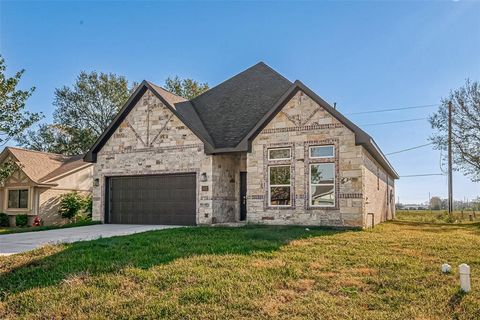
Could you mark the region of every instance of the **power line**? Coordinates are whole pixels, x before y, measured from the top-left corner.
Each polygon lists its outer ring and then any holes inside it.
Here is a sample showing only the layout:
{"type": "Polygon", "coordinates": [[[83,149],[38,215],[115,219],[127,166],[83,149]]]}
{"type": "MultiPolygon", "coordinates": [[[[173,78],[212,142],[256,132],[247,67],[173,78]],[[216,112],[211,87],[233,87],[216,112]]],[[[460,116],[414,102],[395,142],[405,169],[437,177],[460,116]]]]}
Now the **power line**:
{"type": "Polygon", "coordinates": [[[359,125],[362,126],[373,126],[377,125],[392,124],[397,123],[410,122],[424,120],[429,119],[427,118],[416,118],[414,119],[410,119],[394,121],[386,122],[374,123],[359,125]]]}
{"type": "Polygon", "coordinates": [[[422,105],[406,107],[396,108],[384,109],[380,109],[364,111],[354,112],[348,113],[344,113],[344,115],[352,115],[365,114],[376,113],[387,112],[396,111],[413,109],[428,108],[435,107],[439,105],[437,104],[430,104],[428,105],[422,105]]]}
{"type": "Polygon", "coordinates": [[[385,154],[387,155],[391,155],[400,153],[416,149],[428,146],[433,144],[433,142],[430,143],[421,145],[418,146],[405,149],[404,149],[397,151],[385,154]]]}
{"type": "Polygon", "coordinates": [[[415,177],[432,176],[444,176],[444,174],[440,173],[435,173],[431,174],[425,174],[409,175],[403,175],[399,177],[401,178],[411,177],[415,177]]]}

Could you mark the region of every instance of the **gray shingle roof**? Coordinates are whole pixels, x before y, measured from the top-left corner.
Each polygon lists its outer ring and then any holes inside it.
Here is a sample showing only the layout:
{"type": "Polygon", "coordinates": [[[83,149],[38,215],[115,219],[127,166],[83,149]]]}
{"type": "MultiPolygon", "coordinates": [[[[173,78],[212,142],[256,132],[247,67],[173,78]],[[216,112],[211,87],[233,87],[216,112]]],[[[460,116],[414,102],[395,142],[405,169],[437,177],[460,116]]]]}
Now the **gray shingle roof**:
{"type": "Polygon", "coordinates": [[[189,101],[175,104],[178,108],[193,108],[197,113],[206,130],[209,134],[216,148],[234,148],[262,118],[291,86],[291,82],[265,64],[261,62],[246,70],[189,101]]]}

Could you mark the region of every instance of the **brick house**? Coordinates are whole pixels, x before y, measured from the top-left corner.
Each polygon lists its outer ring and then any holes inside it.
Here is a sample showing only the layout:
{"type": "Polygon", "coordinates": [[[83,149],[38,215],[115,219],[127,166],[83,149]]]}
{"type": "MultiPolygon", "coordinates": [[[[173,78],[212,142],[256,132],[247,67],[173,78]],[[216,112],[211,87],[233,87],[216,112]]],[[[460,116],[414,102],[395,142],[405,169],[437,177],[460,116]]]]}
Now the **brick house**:
{"type": "Polygon", "coordinates": [[[393,218],[395,214],[394,180],[399,176],[370,136],[346,118],[299,81],[291,82],[263,63],[259,63],[189,101],[146,81],[142,82],[108,128],[85,156],[84,161],[94,162],[93,218],[108,223],[170,224],[188,225],[222,223],[244,221],[251,223],[366,227],[393,218]]]}
{"type": "Polygon", "coordinates": [[[15,226],[15,215],[27,214],[30,226],[35,216],[39,216],[45,225],[57,224],[67,222],[59,214],[59,206],[60,198],[63,194],[71,192],[91,193],[93,165],[82,160],[82,156],[66,156],[58,154],[48,153],[11,147],[6,147],[0,155],[0,164],[10,161],[16,163],[18,169],[9,176],[0,186],[0,212],[8,214],[11,226],[15,226]]]}

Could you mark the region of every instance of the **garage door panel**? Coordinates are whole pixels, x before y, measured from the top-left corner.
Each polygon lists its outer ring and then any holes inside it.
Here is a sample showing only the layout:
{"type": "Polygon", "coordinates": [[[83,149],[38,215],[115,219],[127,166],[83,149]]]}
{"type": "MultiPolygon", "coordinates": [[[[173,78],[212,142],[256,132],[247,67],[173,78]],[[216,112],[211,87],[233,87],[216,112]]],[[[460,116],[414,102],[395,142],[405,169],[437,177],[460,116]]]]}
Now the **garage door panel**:
{"type": "Polygon", "coordinates": [[[196,174],[180,174],[178,175],[158,175],[123,177],[115,177],[109,178],[109,190],[108,188],[110,202],[108,208],[108,217],[107,221],[111,223],[130,224],[160,224],[193,225],[196,223],[196,174]]]}

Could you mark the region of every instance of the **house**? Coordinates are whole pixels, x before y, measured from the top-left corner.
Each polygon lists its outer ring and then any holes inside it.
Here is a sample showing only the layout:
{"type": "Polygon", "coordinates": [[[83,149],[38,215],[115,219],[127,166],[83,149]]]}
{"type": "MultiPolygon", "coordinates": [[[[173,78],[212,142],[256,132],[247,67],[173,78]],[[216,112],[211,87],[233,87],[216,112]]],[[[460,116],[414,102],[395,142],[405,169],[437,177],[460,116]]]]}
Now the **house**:
{"type": "Polygon", "coordinates": [[[189,101],[147,81],[142,82],[109,126],[85,156],[84,160],[94,163],[93,218],[108,223],[159,224],[189,225],[240,222],[286,225],[322,225],[348,227],[366,227],[393,218],[395,214],[394,196],[395,192],[394,181],[399,176],[370,136],[323,100],[300,81],[291,82],[265,64],[259,63],[189,101]]]}
{"type": "Polygon", "coordinates": [[[55,224],[64,222],[58,212],[60,196],[73,191],[91,194],[92,184],[93,165],[82,160],[83,155],[77,156],[66,156],[58,154],[41,152],[10,147],[6,147],[0,155],[0,164],[11,161],[16,164],[18,169],[12,173],[9,177],[0,187],[0,211],[9,215],[11,227],[15,225],[15,215],[27,214],[30,226],[36,216],[39,216],[45,225],[55,224]]]}

